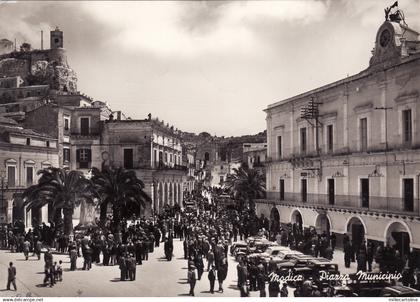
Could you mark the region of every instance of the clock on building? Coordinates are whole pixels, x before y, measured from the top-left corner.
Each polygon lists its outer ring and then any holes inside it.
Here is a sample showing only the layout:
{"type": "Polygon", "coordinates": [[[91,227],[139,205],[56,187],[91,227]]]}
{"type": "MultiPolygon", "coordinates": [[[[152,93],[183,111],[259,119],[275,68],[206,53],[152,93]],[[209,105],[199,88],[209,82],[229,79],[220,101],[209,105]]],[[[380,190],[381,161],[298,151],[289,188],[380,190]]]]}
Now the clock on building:
{"type": "Polygon", "coordinates": [[[388,29],[384,29],[386,30],[383,30],[380,36],[379,42],[381,47],[386,47],[389,43],[391,39],[391,34],[389,30],[388,29]]]}

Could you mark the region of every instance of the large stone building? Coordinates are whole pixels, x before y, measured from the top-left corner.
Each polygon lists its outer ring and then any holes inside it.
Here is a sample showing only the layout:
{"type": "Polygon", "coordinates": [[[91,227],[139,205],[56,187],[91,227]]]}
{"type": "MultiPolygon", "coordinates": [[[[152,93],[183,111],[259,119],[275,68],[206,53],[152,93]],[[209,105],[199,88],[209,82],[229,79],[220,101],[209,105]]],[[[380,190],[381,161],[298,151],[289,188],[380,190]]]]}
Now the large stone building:
{"type": "MultiPolygon", "coordinates": [[[[187,178],[187,166],[182,162],[183,154],[182,142],[180,136],[180,131],[175,130],[173,126],[166,125],[157,119],[152,119],[149,114],[149,118],[142,120],[124,120],[112,118],[102,124],[102,129],[101,142],[103,151],[101,155],[106,164],[121,167],[135,171],[137,175],[145,184],[145,191],[152,199],[151,209],[158,214],[165,204],[173,205],[178,204],[183,206],[183,193],[185,189],[187,178]]],[[[151,212],[147,210],[146,214],[151,212]]]]}
{"type": "MultiPolygon", "coordinates": [[[[2,186],[2,196],[6,200],[1,211],[2,222],[11,222],[23,219],[27,228],[33,223],[48,222],[48,210],[45,206],[40,212],[26,215],[19,197],[25,188],[37,181],[36,172],[47,166],[61,167],[88,173],[92,167],[101,167],[103,163],[135,170],[137,175],[145,183],[146,191],[153,199],[152,208],[157,212],[166,204],[182,203],[184,190],[187,185],[187,170],[183,161],[182,141],[178,130],[155,119],[137,120],[126,119],[121,111],[114,112],[104,103],[93,99],[77,91],[77,78],[75,72],[68,65],[62,30],[56,29],[50,32],[50,49],[31,49],[30,44],[24,43],[17,52],[7,40],[0,40],[0,116],[3,120],[0,129],[9,129],[2,132],[3,136],[0,141],[1,154],[0,171],[4,171],[3,185],[6,179],[10,184],[2,186]],[[24,175],[32,168],[33,178],[24,175]],[[29,183],[26,179],[33,179],[29,183]]],[[[189,178],[188,186],[193,187],[193,179],[189,178]]],[[[75,216],[80,212],[77,208],[75,216]]],[[[188,158],[193,163],[194,159],[188,158]]],[[[150,209],[145,214],[151,213],[150,209]]]]}
{"type": "Polygon", "coordinates": [[[420,204],[419,200],[420,172],[420,124],[416,121],[420,113],[419,99],[420,87],[420,47],[419,34],[404,24],[398,17],[383,23],[377,31],[374,48],[368,69],[355,75],[270,105],[266,110],[268,155],[267,178],[267,200],[261,200],[257,206],[257,211],[283,223],[293,222],[305,228],[313,226],[320,231],[335,232],[339,238],[347,232],[358,246],[364,239],[384,243],[395,244],[403,254],[410,248],[420,249],[420,204]]]}
{"type": "Polygon", "coordinates": [[[37,182],[39,177],[37,173],[38,170],[52,166],[58,166],[57,140],[49,135],[35,131],[31,129],[24,128],[12,119],[0,117],[0,176],[1,186],[0,199],[1,203],[0,210],[0,224],[5,223],[14,223],[18,221],[22,222],[28,227],[43,222],[48,222],[48,207],[46,206],[37,211],[33,210],[27,213],[23,206],[23,201],[21,196],[25,188],[37,182]]]}

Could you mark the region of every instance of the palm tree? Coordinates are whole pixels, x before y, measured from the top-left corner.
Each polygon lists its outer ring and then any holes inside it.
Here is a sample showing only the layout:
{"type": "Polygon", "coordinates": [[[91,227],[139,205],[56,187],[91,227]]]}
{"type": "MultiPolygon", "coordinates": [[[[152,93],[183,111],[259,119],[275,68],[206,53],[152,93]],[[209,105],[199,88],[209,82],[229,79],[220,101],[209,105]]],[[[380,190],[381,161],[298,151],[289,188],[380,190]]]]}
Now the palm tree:
{"type": "Polygon", "coordinates": [[[128,171],[121,168],[115,168],[107,166],[103,166],[101,171],[96,168],[92,168],[92,176],[91,180],[100,199],[100,220],[103,224],[106,220],[107,208],[111,204],[113,212],[113,220],[115,225],[119,225],[122,218],[129,218],[132,214],[139,213],[141,209],[146,207],[146,202],[151,202],[151,199],[144,190],[144,183],[139,179],[137,177],[134,171],[128,171]]]}
{"type": "Polygon", "coordinates": [[[46,205],[50,205],[53,212],[50,216],[54,217],[61,216],[61,211],[64,216],[64,233],[69,236],[73,230],[73,225],[72,221],[74,210],[80,204],[83,199],[90,203],[93,203],[94,192],[90,181],[85,178],[82,172],[78,171],[71,171],[60,168],[51,167],[38,171],[38,175],[41,175],[37,184],[26,189],[23,194],[24,200],[24,205],[27,206],[27,211],[34,209],[39,209],[46,205]]]}
{"type": "Polygon", "coordinates": [[[248,168],[246,165],[242,165],[241,167],[233,169],[234,174],[229,174],[226,180],[223,184],[225,188],[229,190],[235,199],[239,200],[240,203],[239,206],[241,210],[245,207],[249,208],[251,212],[255,213],[255,204],[254,200],[258,198],[263,198],[265,195],[265,178],[263,174],[256,170],[248,168]]]}

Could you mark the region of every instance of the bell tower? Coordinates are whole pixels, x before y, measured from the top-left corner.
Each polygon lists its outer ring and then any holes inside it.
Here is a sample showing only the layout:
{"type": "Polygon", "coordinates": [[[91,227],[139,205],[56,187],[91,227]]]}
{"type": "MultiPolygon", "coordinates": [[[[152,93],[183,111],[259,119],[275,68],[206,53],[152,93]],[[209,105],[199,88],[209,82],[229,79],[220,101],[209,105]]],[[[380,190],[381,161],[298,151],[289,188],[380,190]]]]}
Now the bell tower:
{"type": "Polygon", "coordinates": [[[50,48],[52,49],[63,48],[63,33],[57,26],[55,30],[50,32],[50,48]]]}

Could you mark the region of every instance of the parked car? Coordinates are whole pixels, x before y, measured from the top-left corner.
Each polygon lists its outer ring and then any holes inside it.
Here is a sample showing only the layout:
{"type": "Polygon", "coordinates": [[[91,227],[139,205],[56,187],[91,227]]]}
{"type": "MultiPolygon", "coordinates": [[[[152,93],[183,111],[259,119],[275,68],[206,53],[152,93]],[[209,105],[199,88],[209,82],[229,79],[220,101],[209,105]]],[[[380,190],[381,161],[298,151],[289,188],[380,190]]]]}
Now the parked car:
{"type": "Polygon", "coordinates": [[[417,290],[406,286],[390,286],[383,288],[380,294],[381,297],[420,297],[420,291],[417,290]]]}

